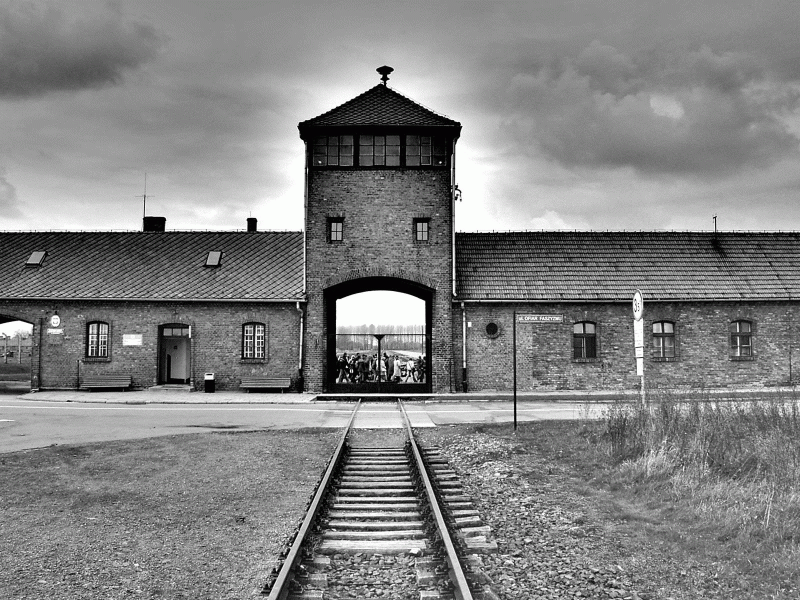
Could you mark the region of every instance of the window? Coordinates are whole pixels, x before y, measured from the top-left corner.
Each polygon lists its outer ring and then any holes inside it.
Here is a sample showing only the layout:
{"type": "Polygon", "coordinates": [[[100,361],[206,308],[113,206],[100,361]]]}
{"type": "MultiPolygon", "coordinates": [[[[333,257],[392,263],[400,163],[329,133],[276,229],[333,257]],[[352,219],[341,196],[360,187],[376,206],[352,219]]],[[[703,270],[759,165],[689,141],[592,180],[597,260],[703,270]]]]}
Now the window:
{"type": "Polygon", "coordinates": [[[265,355],[265,325],[262,323],[248,323],[243,326],[242,347],[242,357],[246,359],[263,359],[265,355]]]}
{"type": "Polygon", "coordinates": [[[315,138],[313,149],[313,164],[316,166],[353,166],[353,135],[343,135],[341,136],[323,136],[315,138]]]}
{"type": "Polygon", "coordinates": [[[573,343],[573,359],[596,359],[596,327],[594,323],[590,322],[579,322],[574,324],[573,343]]]}
{"type": "Polygon", "coordinates": [[[340,217],[334,218],[328,218],[328,241],[334,243],[343,241],[343,223],[344,219],[340,217]]]}
{"type": "Polygon", "coordinates": [[[39,267],[42,265],[47,253],[43,251],[33,251],[30,256],[26,262],[26,267],[39,267]]]}
{"type": "Polygon", "coordinates": [[[739,320],[731,322],[730,329],[731,356],[735,358],[752,357],[752,325],[751,321],[739,320]]]}
{"type": "Polygon", "coordinates": [[[219,267],[221,263],[222,252],[218,251],[209,251],[207,257],[205,264],[206,267],[219,267]]]}
{"type": "Polygon", "coordinates": [[[427,136],[407,135],[405,156],[406,160],[406,166],[447,166],[446,141],[444,137],[438,136],[427,136]]]}
{"type": "Polygon", "coordinates": [[[668,359],[675,358],[675,326],[673,322],[665,321],[661,321],[652,323],[653,341],[653,346],[654,358],[659,359],[668,359]]]}
{"type": "Polygon", "coordinates": [[[170,326],[164,326],[162,329],[162,337],[190,337],[190,326],[176,325],[172,325],[170,326]]]}
{"type": "Polygon", "coordinates": [[[414,240],[417,242],[429,242],[429,228],[430,220],[426,218],[421,218],[419,219],[414,219],[413,223],[414,225],[414,240]]]}
{"type": "Polygon", "coordinates": [[[109,355],[109,348],[108,344],[109,336],[109,323],[99,322],[91,322],[87,324],[87,333],[86,356],[90,358],[107,358],[109,355]]]}
{"type": "Polygon", "coordinates": [[[359,166],[400,166],[400,135],[361,135],[359,138],[359,166]]]}

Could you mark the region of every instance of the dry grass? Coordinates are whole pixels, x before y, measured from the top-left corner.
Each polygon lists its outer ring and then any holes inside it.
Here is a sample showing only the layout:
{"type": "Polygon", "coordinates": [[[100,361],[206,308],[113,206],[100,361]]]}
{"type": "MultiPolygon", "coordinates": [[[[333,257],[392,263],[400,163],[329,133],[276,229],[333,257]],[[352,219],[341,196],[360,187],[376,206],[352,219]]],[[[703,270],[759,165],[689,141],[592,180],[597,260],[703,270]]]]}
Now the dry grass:
{"type": "Polygon", "coordinates": [[[301,431],[239,434],[202,434],[47,449],[0,456],[0,565],[0,597],[19,599],[211,598],[216,599],[256,597],[283,544],[304,512],[304,507],[336,440],[330,432],[301,431]]]}

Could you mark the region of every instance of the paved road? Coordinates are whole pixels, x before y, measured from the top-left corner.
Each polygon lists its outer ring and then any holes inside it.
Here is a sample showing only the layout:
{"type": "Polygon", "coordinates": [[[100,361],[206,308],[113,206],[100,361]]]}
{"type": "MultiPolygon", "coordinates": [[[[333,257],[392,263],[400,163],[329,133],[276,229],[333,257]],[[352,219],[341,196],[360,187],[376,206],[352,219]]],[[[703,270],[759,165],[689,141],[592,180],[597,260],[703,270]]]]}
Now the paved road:
{"type": "MultiPolygon", "coordinates": [[[[11,396],[0,396],[0,453],[50,446],[54,444],[70,444],[130,439],[228,429],[249,430],[305,428],[309,427],[338,428],[345,425],[353,407],[352,403],[323,402],[251,404],[126,404],[107,402],[74,402],[21,399],[11,396]]],[[[461,423],[513,423],[513,403],[495,402],[413,403],[407,407],[413,426],[430,427],[461,423]]],[[[552,419],[573,419],[599,413],[604,405],[587,405],[571,402],[518,402],[518,422],[552,419]]],[[[364,403],[356,426],[363,428],[400,427],[399,417],[394,403],[364,403]]]]}

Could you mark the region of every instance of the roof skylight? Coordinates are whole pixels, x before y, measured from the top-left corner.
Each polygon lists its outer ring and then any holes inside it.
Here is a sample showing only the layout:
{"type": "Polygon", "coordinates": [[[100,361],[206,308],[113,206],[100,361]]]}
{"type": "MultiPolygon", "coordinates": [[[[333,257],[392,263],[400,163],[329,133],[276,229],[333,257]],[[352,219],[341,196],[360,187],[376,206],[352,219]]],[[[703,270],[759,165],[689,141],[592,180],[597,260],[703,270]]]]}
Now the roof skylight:
{"type": "Polygon", "coordinates": [[[207,257],[205,264],[206,267],[219,267],[221,263],[222,251],[209,251],[207,257]]]}
{"type": "Polygon", "coordinates": [[[27,261],[25,265],[27,267],[39,267],[42,265],[47,253],[46,251],[33,251],[27,261]]]}

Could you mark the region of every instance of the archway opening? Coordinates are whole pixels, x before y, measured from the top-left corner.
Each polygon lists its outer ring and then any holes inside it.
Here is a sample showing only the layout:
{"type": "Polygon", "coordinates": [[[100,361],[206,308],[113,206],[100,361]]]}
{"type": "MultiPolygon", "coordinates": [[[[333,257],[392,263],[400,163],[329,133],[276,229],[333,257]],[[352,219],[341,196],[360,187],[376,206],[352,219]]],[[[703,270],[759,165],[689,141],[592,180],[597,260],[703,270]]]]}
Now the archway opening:
{"type": "Polygon", "coordinates": [[[374,278],[345,283],[328,292],[328,361],[327,389],[338,392],[417,393],[430,391],[430,368],[428,361],[430,354],[431,291],[426,288],[400,280],[385,278],[374,278]]]}
{"type": "Polygon", "coordinates": [[[16,320],[12,317],[0,315],[0,393],[23,393],[31,389],[32,358],[33,344],[33,324],[24,321],[16,320]]]}

